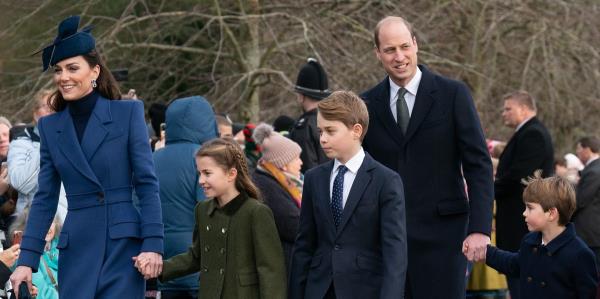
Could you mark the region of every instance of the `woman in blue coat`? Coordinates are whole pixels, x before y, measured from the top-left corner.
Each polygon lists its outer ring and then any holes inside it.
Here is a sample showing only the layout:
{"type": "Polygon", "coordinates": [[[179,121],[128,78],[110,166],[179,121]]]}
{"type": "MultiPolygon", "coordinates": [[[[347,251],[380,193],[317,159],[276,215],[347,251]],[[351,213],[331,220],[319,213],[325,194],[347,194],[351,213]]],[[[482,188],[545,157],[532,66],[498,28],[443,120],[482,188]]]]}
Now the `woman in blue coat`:
{"type": "Polygon", "coordinates": [[[57,113],[41,119],[38,124],[41,139],[40,158],[39,189],[34,197],[26,230],[23,237],[18,265],[11,278],[15,290],[21,282],[27,282],[31,290],[31,271],[38,271],[40,257],[45,245],[44,239],[56,211],[61,180],[64,185],[68,201],[68,212],[57,246],[59,250],[58,281],[60,298],[144,298],[145,278],[156,277],[162,268],[163,230],[157,184],[144,118],[143,102],[131,100],[120,100],[120,93],[116,82],[95,50],[95,41],[87,27],[78,32],[79,16],[66,18],[59,26],[58,35],[52,44],[43,50],[43,69],[53,68],[53,78],[58,90],[49,104],[57,113]],[[149,262],[143,273],[138,272],[132,261],[132,257],[149,262]],[[140,213],[135,209],[132,202],[133,190],[140,201],[140,213]]]}

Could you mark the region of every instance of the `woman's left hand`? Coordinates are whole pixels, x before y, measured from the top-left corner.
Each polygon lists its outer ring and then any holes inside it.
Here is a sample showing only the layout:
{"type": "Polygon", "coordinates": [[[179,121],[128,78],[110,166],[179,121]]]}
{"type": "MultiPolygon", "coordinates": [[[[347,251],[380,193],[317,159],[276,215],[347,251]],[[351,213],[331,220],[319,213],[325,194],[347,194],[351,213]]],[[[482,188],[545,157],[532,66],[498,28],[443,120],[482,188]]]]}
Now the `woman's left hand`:
{"type": "Polygon", "coordinates": [[[162,255],[154,252],[142,252],[137,256],[132,258],[135,262],[135,266],[140,272],[146,280],[158,277],[162,271],[163,260],[162,259],[162,255]]]}

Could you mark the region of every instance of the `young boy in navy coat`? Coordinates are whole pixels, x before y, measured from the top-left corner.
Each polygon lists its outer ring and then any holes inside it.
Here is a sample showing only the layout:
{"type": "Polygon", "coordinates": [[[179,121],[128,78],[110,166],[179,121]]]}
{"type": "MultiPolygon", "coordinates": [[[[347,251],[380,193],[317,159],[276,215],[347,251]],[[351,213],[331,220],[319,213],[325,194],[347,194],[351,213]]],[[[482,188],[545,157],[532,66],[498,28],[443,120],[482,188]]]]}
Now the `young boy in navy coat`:
{"type": "Polygon", "coordinates": [[[595,298],[598,281],[598,276],[594,254],[582,240],[576,235],[574,227],[569,221],[575,209],[575,193],[570,183],[563,178],[557,177],[541,178],[541,172],[537,171],[524,191],[523,197],[526,207],[523,213],[530,233],[523,238],[519,252],[515,253],[502,250],[489,246],[486,255],[486,264],[508,276],[518,277],[520,282],[520,292],[521,298],[595,298]]]}
{"type": "Polygon", "coordinates": [[[361,143],[367,131],[369,119],[367,108],[362,100],[352,92],[337,91],[319,103],[317,119],[321,145],[326,155],[333,160],[315,167],[306,173],[304,186],[299,229],[292,258],[288,298],[308,298],[312,299],[329,298],[404,298],[404,284],[407,266],[407,256],[404,199],[402,181],[398,174],[377,162],[362,150],[361,143]]]}

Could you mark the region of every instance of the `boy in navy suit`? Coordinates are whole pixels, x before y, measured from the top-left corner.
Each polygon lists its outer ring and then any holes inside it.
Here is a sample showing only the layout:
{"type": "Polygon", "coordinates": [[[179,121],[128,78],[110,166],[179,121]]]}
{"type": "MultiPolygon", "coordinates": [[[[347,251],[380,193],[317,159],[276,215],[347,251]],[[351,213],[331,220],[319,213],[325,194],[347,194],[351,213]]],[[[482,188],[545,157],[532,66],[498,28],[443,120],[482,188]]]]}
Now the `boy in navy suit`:
{"type": "Polygon", "coordinates": [[[525,236],[522,240],[519,252],[515,253],[488,246],[486,257],[486,264],[508,276],[519,278],[520,293],[522,298],[595,298],[598,281],[598,276],[594,254],[582,240],[576,235],[574,227],[569,221],[575,209],[575,193],[573,188],[567,180],[559,177],[541,178],[541,172],[539,169],[530,180],[523,194],[523,199],[526,206],[523,215],[530,233],[525,236]]]}
{"type": "Polygon", "coordinates": [[[353,92],[337,91],[318,104],[317,124],[320,132],[320,143],[325,153],[332,161],[319,165],[306,173],[304,186],[299,230],[294,248],[289,285],[289,298],[403,298],[407,261],[405,217],[403,187],[400,175],[377,162],[363,150],[361,143],[367,131],[369,120],[368,111],[363,101],[353,92]]]}

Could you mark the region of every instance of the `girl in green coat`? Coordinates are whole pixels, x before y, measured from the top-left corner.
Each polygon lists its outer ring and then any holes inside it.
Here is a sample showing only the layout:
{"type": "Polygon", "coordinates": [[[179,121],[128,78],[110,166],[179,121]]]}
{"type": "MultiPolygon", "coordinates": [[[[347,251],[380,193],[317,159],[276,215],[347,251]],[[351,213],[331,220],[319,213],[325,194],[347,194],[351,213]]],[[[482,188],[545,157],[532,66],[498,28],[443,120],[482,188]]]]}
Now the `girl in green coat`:
{"type": "Polygon", "coordinates": [[[196,155],[196,164],[200,176],[199,183],[203,187],[207,200],[198,204],[195,209],[195,230],[193,236],[193,244],[188,251],[165,261],[160,281],[165,281],[200,271],[200,285],[198,298],[220,298],[225,299],[250,298],[286,298],[286,277],[283,253],[271,210],[256,199],[260,197],[258,191],[252,182],[248,173],[247,163],[243,153],[237,144],[231,141],[222,139],[213,139],[203,145],[196,155]]]}

